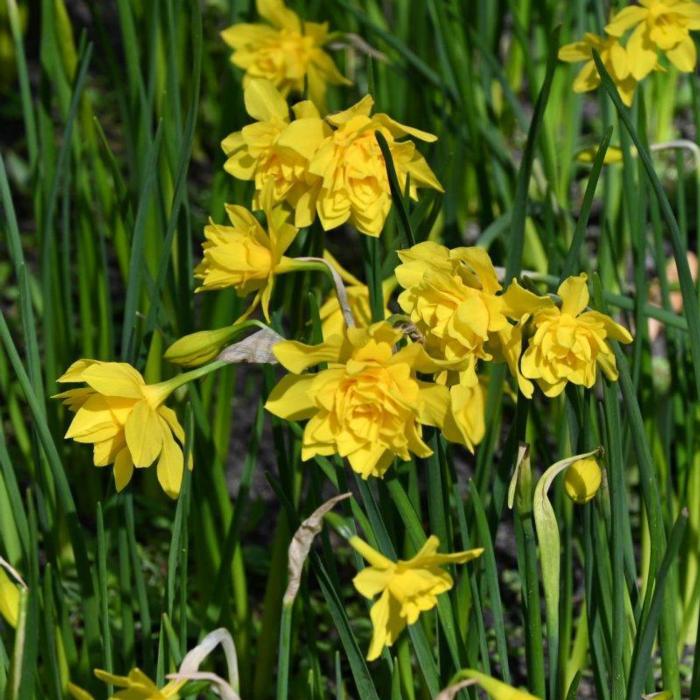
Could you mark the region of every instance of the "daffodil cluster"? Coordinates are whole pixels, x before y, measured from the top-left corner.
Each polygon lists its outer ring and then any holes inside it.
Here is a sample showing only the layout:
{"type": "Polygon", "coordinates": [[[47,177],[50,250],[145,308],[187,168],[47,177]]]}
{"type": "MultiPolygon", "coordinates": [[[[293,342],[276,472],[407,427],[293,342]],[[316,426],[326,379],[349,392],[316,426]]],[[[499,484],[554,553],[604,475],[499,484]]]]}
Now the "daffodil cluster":
{"type": "Polygon", "coordinates": [[[606,70],[611,76],[616,85],[621,98],[627,106],[631,106],[636,85],[653,71],[660,68],[659,57],[663,56],[681,72],[689,73],[694,71],[697,61],[695,44],[690,31],[700,29],[700,3],[688,0],[640,0],[639,5],[629,5],[613,15],[610,21],[605,27],[606,37],[601,37],[587,32],[582,40],[561,47],[558,58],[567,62],[586,62],[574,82],[574,92],[585,92],[595,89],[601,82],[592,54],[593,50],[598,52],[606,70]]]}
{"type": "Polygon", "coordinates": [[[272,205],[284,204],[294,211],[294,224],[299,228],[307,227],[318,217],[324,230],[331,230],[349,222],[361,232],[376,237],[380,235],[391,207],[391,194],[386,165],[375,134],[380,132],[388,143],[400,187],[405,190],[407,183],[410,197],[417,200],[418,188],[427,187],[442,191],[440,183],[412,141],[399,139],[411,137],[427,142],[436,141],[435,135],[398,123],[386,114],[372,114],[374,100],[368,95],[347,110],[322,118],[312,102],[306,101],[295,104],[290,111],[285,98],[269,81],[257,79],[249,81],[244,94],[247,113],[257,121],[223,139],[222,147],[227,157],[224,169],[238,179],[255,182],[254,209],[260,209],[263,193],[269,190],[272,205]]]}
{"type": "Polygon", "coordinates": [[[485,250],[477,248],[456,248],[451,250],[432,242],[425,242],[398,253],[402,263],[395,271],[399,283],[404,289],[397,301],[423,337],[426,350],[433,359],[453,362],[452,370],[438,376],[437,381],[448,384],[453,398],[453,415],[472,420],[471,444],[477,443],[483,434],[483,424],[477,418],[484,413],[476,408],[479,380],[477,372],[479,364],[500,359],[507,363],[523,395],[532,397],[534,379],[547,396],[558,396],[569,382],[590,388],[594,384],[599,366],[610,379],[617,379],[614,354],[607,339],[629,343],[632,339],[627,330],[602,313],[586,310],[589,299],[585,274],[565,280],[558,289],[559,305],[551,298],[528,291],[514,280],[503,294],[494,266],[485,250]],[[522,353],[524,340],[528,346],[522,353]]]}
{"type": "Polygon", "coordinates": [[[301,18],[280,0],[256,0],[257,13],[268,23],[237,23],[221,32],[222,39],[234,50],[230,62],[245,71],[244,88],[253,80],[262,78],[271,82],[285,98],[291,91],[302,95],[307,85],[310,98],[319,108],[323,108],[328,84],[351,84],[338,70],[330,56],[323,48],[329,41],[328,24],[310,22],[301,18]]]}

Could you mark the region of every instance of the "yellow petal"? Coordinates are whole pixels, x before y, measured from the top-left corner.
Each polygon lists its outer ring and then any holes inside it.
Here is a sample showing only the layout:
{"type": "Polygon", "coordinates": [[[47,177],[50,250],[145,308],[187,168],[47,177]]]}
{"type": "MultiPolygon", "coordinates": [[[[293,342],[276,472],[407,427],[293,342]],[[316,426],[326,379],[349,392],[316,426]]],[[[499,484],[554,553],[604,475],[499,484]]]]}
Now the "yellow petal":
{"type": "Polygon", "coordinates": [[[505,304],[504,312],[518,322],[524,314],[533,314],[547,308],[554,308],[554,303],[550,297],[546,295],[542,296],[536,294],[522,287],[516,279],[513,279],[507,290],[501,297],[505,304]]]}
{"type": "Polygon", "coordinates": [[[681,71],[689,73],[695,69],[697,58],[697,54],[695,44],[693,38],[689,35],[685,35],[687,36],[673,48],[666,51],[667,58],[681,71]]]}
{"type": "Polygon", "coordinates": [[[368,565],[353,578],[353,584],[358,592],[366,598],[372,598],[386,588],[392,575],[392,570],[384,569],[379,569],[368,565]]]}
{"type": "Polygon", "coordinates": [[[648,13],[648,9],[637,6],[628,6],[615,14],[610,22],[605,26],[605,32],[611,36],[620,37],[629,29],[645,20],[648,13]]]}
{"type": "Polygon", "coordinates": [[[312,159],[319,145],[328,135],[328,128],[324,121],[318,118],[310,118],[306,119],[297,119],[282,131],[277,142],[277,146],[281,148],[289,148],[308,160],[312,159]]]}
{"type": "Polygon", "coordinates": [[[125,428],[126,442],[135,466],[140,467],[148,467],[157,459],[162,447],[162,435],[157,412],[145,401],[140,401],[134,407],[126,421],[125,428]]]}
{"type": "Polygon", "coordinates": [[[67,371],[56,380],[58,383],[77,382],[83,381],[82,375],[85,370],[95,364],[99,364],[98,360],[86,359],[80,359],[71,364],[67,371]]]}
{"type": "Polygon", "coordinates": [[[645,77],[654,69],[657,63],[657,53],[654,44],[651,42],[646,24],[640,24],[633,32],[626,46],[629,57],[629,63],[632,75],[637,81],[641,81],[645,77]]]}
{"type": "Polygon", "coordinates": [[[587,275],[583,272],[581,275],[569,277],[560,285],[557,291],[562,300],[561,312],[572,316],[576,316],[584,310],[588,304],[589,298],[589,294],[587,286],[587,275]]]}
{"type": "Polygon", "coordinates": [[[595,63],[591,60],[584,64],[580,71],[577,75],[572,86],[575,93],[587,92],[596,88],[600,83],[600,78],[595,63]]]}
{"type": "Polygon", "coordinates": [[[160,406],[158,409],[158,414],[165,420],[169,427],[181,444],[185,444],[185,432],[177,417],[177,414],[173,410],[166,406],[160,406]]]}
{"type": "Polygon", "coordinates": [[[55,399],[59,399],[71,410],[75,412],[84,405],[88,398],[94,395],[95,391],[88,387],[82,387],[80,388],[71,389],[53,395],[51,398],[55,399]]]}
{"type": "Polygon", "coordinates": [[[124,436],[121,432],[109,439],[94,443],[93,452],[93,461],[96,466],[106,466],[113,462],[117,454],[124,446],[124,436]]]}
{"type": "Polygon", "coordinates": [[[614,339],[626,344],[633,342],[633,337],[627,329],[614,321],[608,316],[602,313],[595,311],[590,311],[585,314],[585,318],[591,318],[604,325],[607,336],[614,339]]]}
{"type": "Polygon", "coordinates": [[[369,116],[372,110],[374,103],[372,96],[366,95],[361,100],[351,107],[346,110],[330,115],[326,117],[327,121],[333,125],[339,127],[346,123],[356,116],[369,116]]]}
{"type": "Polygon", "coordinates": [[[624,80],[630,73],[629,61],[627,52],[623,46],[616,42],[610,47],[610,60],[612,67],[612,73],[616,83],[621,80],[624,80]]]}
{"type": "Polygon", "coordinates": [[[409,126],[400,123],[394,120],[386,114],[381,113],[375,115],[372,119],[387,127],[392,134],[397,137],[408,135],[426,142],[435,142],[438,137],[431,133],[409,126]]]}
{"type": "Polygon", "coordinates": [[[126,487],[132,478],[134,466],[132,458],[128,448],[123,448],[117,455],[114,462],[113,472],[115,481],[116,490],[120,492],[126,487]]]}
{"type": "MultiPolygon", "coordinates": [[[[240,23],[233,24],[219,33],[224,42],[235,50],[242,49],[276,38],[278,34],[275,29],[267,25],[260,24],[240,23]]],[[[237,54],[235,60],[236,64],[241,54],[237,54]]]]}
{"type": "Polygon", "coordinates": [[[121,676],[99,669],[95,669],[94,673],[97,678],[105,683],[124,688],[128,687],[130,684],[130,679],[126,676],[121,676]]]}
{"type": "Polygon", "coordinates": [[[371,661],[377,659],[385,646],[390,646],[394,638],[397,637],[405,626],[405,621],[400,617],[398,607],[387,589],[382,595],[378,601],[374,603],[370,611],[370,616],[373,626],[373,634],[366,660],[371,661]],[[391,614],[392,601],[397,609],[394,615],[391,614]]]}
{"type": "Polygon", "coordinates": [[[282,29],[288,29],[297,32],[301,32],[301,23],[299,17],[291,9],[287,8],[282,0],[256,0],[257,13],[276,27],[282,29]]]}
{"type": "Polygon", "coordinates": [[[379,569],[387,569],[394,566],[395,562],[383,555],[357,536],[349,537],[348,543],[372,566],[379,569]]]}
{"type": "Polygon", "coordinates": [[[265,406],[270,413],[286,420],[303,420],[309,418],[316,412],[317,408],[314,403],[309,389],[316,375],[303,376],[288,374],[281,379],[271,392],[265,406]]]}
{"type": "Polygon", "coordinates": [[[584,41],[578,41],[560,47],[558,54],[558,59],[567,62],[577,62],[589,60],[591,57],[591,45],[584,41]]]}
{"type": "Polygon", "coordinates": [[[299,374],[309,367],[325,362],[339,361],[342,342],[342,338],[338,336],[330,337],[326,342],[316,345],[309,345],[295,341],[286,341],[280,342],[273,346],[273,353],[283,367],[294,373],[299,374]]]}
{"type": "Polygon", "coordinates": [[[165,420],[161,419],[160,424],[160,428],[162,436],[162,447],[157,465],[157,477],[160,484],[167,495],[172,498],[176,498],[180,491],[182,481],[184,466],[184,460],[182,450],[175,441],[168,425],[165,420]]]}
{"type": "Polygon", "coordinates": [[[519,690],[478,671],[468,669],[460,672],[463,677],[477,680],[478,684],[485,690],[493,700],[538,700],[538,698],[527,692],[519,690]]]}
{"type": "Polygon", "coordinates": [[[144,379],[139,372],[127,363],[107,362],[91,365],[82,372],[82,379],[97,392],[105,396],[114,396],[126,398],[138,399],[142,398],[141,387],[145,385],[144,379]]]}
{"type": "Polygon", "coordinates": [[[112,438],[121,431],[121,427],[115,419],[110,403],[120,402],[128,404],[129,400],[125,399],[115,399],[109,403],[102,395],[93,395],[87,399],[76,413],[65,435],[65,439],[74,439],[79,442],[98,442],[112,438]]]}
{"type": "Polygon", "coordinates": [[[426,425],[441,428],[444,423],[446,415],[449,409],[450,400],[449,389],[445,386],[423,382],[419,382],[420,387],[417,408],[419,421],[426,425]]]}
{"type": "Polygon", "coordinates": [[[244,99],[247,113],[256,120],[263,122],[271,121],[276,118],[284,121],[288,120],[288,109],[286,101],[272,83],[266,80],[259,79],[255,79],[250,81],[244,92],[244,99]]]}
{"type": "Polygon", "coordinates": [[[70,696],[75,700],[94,700],[94,696],[93,696],[88,692],[76,685],[71,682],[68,682],[66,688],[70,696]]]}

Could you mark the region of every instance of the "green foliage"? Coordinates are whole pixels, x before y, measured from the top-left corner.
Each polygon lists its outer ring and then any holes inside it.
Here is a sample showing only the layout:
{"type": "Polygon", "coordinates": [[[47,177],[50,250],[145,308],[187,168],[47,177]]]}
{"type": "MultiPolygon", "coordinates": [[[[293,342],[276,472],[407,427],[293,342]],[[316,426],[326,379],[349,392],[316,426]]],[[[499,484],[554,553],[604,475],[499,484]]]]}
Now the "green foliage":
{"type": "MultiPolygon", "coordinates": [[[[520,274],[540,291],[553,291],[565,276],[588,271],[595,301],[636,330],[632,350],[615,348],[620,380],[547,400],[538,392],[531,402],[509,388],[500,367],[490,370],[485,437],[474,456],[431,434],[432,458],[393,465],[384,480],[358,480],[339,457],[300,459],[301,429],[265,414],[262,405],[276,378],[274,367],[228,366],[175,394],[195,466],[175,503],[160,493],[152,469],[138,470],[127,492],[116,494],[108,471],[93,468],[89,447],[62,440],[69,416],[53,396],[57,377],[79,356],[131,362],[153,383],[179,373],[162,355],[178,337],[231,324],[245,308],[231,290],[195,296],[192,272],[208,216],[222,222],[225,203],[250,204],[252,187],[224,173],[220,139],[247,124],[239,70],[232,66],[219,32],[234,21],[254,21],[254,2],[176,0],[75,3],[59,0],[28,3],[0,0],[13,46],[12,85],[0,84],[0,553],[24,577],[17,630],[0,620],[0,696],[9,700],[67,697],[68,681],[104,698],[94,667],[123,675],[136,665],[161,684],[204,635],[222,625],[235,637],[243,699],[294,698],[431,699],[463,669],[480,669],[458,678],[493,677],[552,700],[576,696],[620,700],[664,689],[677,698],[700,694],[700,661],[689,656],[700,635],[700,461],[700,324],[697,290],[687,259],[700,234],[700,164],[658,149],[659,142],[700,128],[697,76],[665,70],[646,78],[629,110],[600,64],[604,85],[585,97],[571,91],[575,68],[555,60],[559,45],[600,29],[607,3],[518,0],[289,2],[308,20],[330,22],[331,30],[360,36],[332,53],[353,85],[329,90],[330,109],[345,109],[371,89],[379,111],[438,136],[437,143],[419,147],[446,190],[412,202],[401,191],[391,159],[387,157],[394,207],[380,239],[363,239],[347,229],[324,234],[318,223],[298,236],[291,255],[318,256],[326,246],[369,287],[373,318],[382,316],[382,282],[398,263],[397,250],[438,235],[447,246],[482,245],[510,277],[520,274]],[[364,659],[371,631],[368,606],[350,584],[362,561],[336,535],[356,531],[388,556],[407,558],[434,532],[446,551],[484,546],[482,559],[451,571],[456,586],[374,663],[364,659]],[[549,545],[542,547],[541,523],[518,491],[515,511],[506,509],[507,490],[522,441],[529,443],[533,484],[552,463],[603,446],[604,485],[592,503],[572,505],[558,477],[545,497],[549,545]],[[287,547],[297,525],[331,493],[351,490],[356,496],[338,507],[314,548],[295,604],[283,606],[287,547]],[[605,151],[619,144],[623,162],[604,166],[605,151]],[[575,161],[577,151],[598,148],[591,167],[575,161]],[[659,320],[663,335],[650,338],[649,319],[659,320]]],[[[317,341],[320,308],[332,289],[328,278],[313,269],[278,280],[271,326],[288,337],[317,341]]],[[[184,694],[215,697],[207,687],[192,682],[184,694]]],[[[471,685],[459,697],[480,697],[471,685]]]]}

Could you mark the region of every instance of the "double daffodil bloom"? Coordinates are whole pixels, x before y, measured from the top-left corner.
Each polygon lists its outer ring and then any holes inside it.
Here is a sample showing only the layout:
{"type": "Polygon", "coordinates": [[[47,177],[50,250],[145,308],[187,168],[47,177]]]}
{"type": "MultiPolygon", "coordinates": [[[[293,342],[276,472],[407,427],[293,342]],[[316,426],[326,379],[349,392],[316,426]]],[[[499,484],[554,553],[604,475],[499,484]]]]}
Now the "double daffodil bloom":
{"type": "Polygon", "coordinates": [[[0,565],[0,614],[7,622],[11,627],[16,627],[18,622],[20,601],[20,593],[16,584],[12,582],[4,569],[0,565]]]}
{"type": "Polygon", "coordinates": [[[203,245],[204,258],[195,270],[195,276],[202,281],[198,291],[232,287],[241,298],[255,292],[254,299],[244,316],[248,316],[260,302],[265,318],[269,320],[269,304],[274,285],[275,275],[295,269],[294,261],[283,255],[296,236],[298,230],[286,221],[287,215],[282,209],[276,208],[267,213],[269,233],[265,231],[253,214],[242,206],[227,204],[226,211],[232,226],[218,225],[212,221],[204,230],[206,240],[203,245]]]}
{"type": "MultiPolygon", "coordinates": [[[[573,82],[573,92],[581,93],[595,90],[601,83],[600,77],[591,52],[595,49],[599,54],[602,62],[615,84],[621,99],[625,105],[631,106],[635,89],[639,78],[635,66],[635,58],[629,47],[625,48],[616,37],[603,37],[587,32],[582,40],[563,46],[559,50],[558,56],[560,60],[571,63],[586,62],[573,82]]],[[[654,62],[650,70],[654,68],[657,62],[654,55],[654,62]]]]}
{"type": "Polygon", "coordinates": [[[75,362],[57,381],[61,383],[86,383],[87,387],[68,390],[53,396],[62,400],[75,414],[64,438],[93,445],[93,462],[98,467],[112,465],[117,492],[123,490],[132,478],[134,468],[145,468],[157,461],[157,475],[159,483],[168,496],[175,498],[179,494],[183,472],[183,457],[184,431],[173,410],[164,405],[165,400],[180,383],[179,377],[148,386],[139,372],[127,363],[82,359],[75,362]]]}
{"type": "Polygon", "coordinates": [[[275,415],[288,420],[308,420],[304,432],[301,459],[308,460],[315,456],[337,454],[347,458],[352,468],[364,478],[382,476],[396,457],[409,461],[411,454],[426,458],[433,452],[422,439],[422,424],[442,427],[449,405],[449,394],[447,388],[418,380],[415,373],[434,373],[444,367],[427,356],[421,344],[410,344],[395,352],[395,346],[404,335],[385,321],[366,328],[349,328],[344,335],[327,338],[322,344],[312,346],[294,341],[283,341],[274,346],[273,351],[280,363],[291,372],[280,381],[270,394],[265,408],[275,415]],[[307,368],[326,362],[328,367],[315,374],[302,374],[307,368]]]}
{"type": "Polygon", "coordinates": [[[351,537],[349,543],[370,564],[355,576],[352,582],[360,594],[369,599],[380,596],[371,608],[370,615],[373,627],[373,634],[367,656],[370,661],[378,658],[384,648],[392,645],[406,626],[415,623],[421,613],[433,609],[437,604],[437,596],[451,589],[454,581],[449,573],[440,567],[449,564],[462,564],[479,557],[484,552],[482,548],[448,554],[438,554],[439,539],[431,535],[418,553],[410,559],[394,561],[384,556],[358,537],[351,537]]]}
{"type": "MultiPolygon", "coordinates": [[[[375,101],[369,94],[351,108],[325,118],[334,129],[318,147],[309,163],[309,172],[322,180],[315,207],[325,230],[333,229],[349,221],[361,232],[374,237],[379,237],[391,207],[391,194],[385,162],[374,133],[380,131],[388,143],[401,189],[405,190],[406,180],[410,174],[409,196],[416,200],[418,187],[429,187],[443,192],[442,186],[412,141],[398,141],[403,137],[408,136],[432,143],[438,138],[432,134],[398,123],[385,114],[370,115],[375,101]]],[[[307,144],[302,141],[296,146],[290,143],[302,156],[308,153],[307,144]]]]}
{"type": "Polygon", "coordinates": [[[449,249],[430,240],[398,252],[401,263],[395,271],[398,282],[404,289],[397,301],[425,339],[425,347],[431,356],[462,361],[462,382],[469,386],[476,385],[476,367],[478,360],[490,360],[493,356],[487,351],[486,344],[490,337],[508,326],[503,298],[496,294],[502,289],[487,251],[477,247],[449,249]]]}
{"type": "Polygon", "coordinates": [[[605,27],[605,31],[613,37],[621,37],[629,30],[634,28],[627,42],[627,50],[629,57],[629,69],[632,75],[638,82],[655,69],[657,62],[657,51],[662,51],[673,65],[683,72],[692,72],[695,68],[697,61],[696,47],[690,31],[700,29],[700,3],[683,0],[640,0],[640,4],[626,7],[614,15],[610,23],[605,27]]]}
{"type": "Polygon", "coordinates": [[[632,343],[632,337],[628,331],[609,317],[597,311],[585,311],[589,301],[585,274],[566,279],[559,287],[557,293],[561,299],[561,306],[539,303],[534,309],[531,321],[534,331],[520,362],[520,370],[525,377],[536,380],[545,395],[552,397],[560,395],[568,381],[590,389],[596,381],[598,365],[610,380],[615,381],[618,376],[614,354],[606,339],[610,338],[625,343],[632,343]]]}
{"type": "Polygon", "coordinates": [[[329,54],[321,48],[329,41],[328,24],[304,21],[281,0],[256,0],[257,13],[270,24],[240,23],[230,26],[221,33],[222,38],[234,51],[230,62],[245,71],[244,88],[255,78],[268,79],[285,97],[291,92],[303,94],[307,80],[310,99],[320,108],[324,107],[327,84],[352,84],[338,70],[329,54]]]}
{"type": "Polygon", "coordinates": [[[263,191],[274,206],[284,201],[289,203],[295,211],[295,225],[299,228],[309,226],[315,217],[316,197],[321,184],[319,178],[309,173],[309,162],[319,145],[330,132],[330,127],[322,120],[316,107],[309,101],[297,103],[292,109],[295,118],[291,122],[289,110],[285,99],[268,80],[257,79],[249,82],[244,92],[244,97],[247,113],[257,121],[230,135],[223,140],[221,146],[227,157],[224,169],[238,179],[255,181],[253,209],[263,209],[263,191]]]}

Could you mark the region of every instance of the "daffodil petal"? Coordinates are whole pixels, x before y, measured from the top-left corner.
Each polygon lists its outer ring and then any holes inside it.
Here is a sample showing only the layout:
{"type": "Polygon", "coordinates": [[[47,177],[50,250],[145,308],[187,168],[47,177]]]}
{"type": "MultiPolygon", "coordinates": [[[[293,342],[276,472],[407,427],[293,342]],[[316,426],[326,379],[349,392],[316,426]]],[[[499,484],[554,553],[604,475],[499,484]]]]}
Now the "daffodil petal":
{"type": "Polygon", "coordinates": [[[148,467],[154,462],[160,453],[163,444],[162,433],[157,412],[145,400],[136,403],[125,424],[125,432],[126,442],[135,466],[140,467],[148,467]]]}

